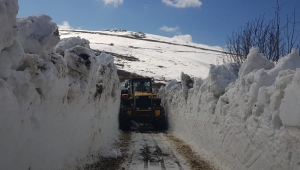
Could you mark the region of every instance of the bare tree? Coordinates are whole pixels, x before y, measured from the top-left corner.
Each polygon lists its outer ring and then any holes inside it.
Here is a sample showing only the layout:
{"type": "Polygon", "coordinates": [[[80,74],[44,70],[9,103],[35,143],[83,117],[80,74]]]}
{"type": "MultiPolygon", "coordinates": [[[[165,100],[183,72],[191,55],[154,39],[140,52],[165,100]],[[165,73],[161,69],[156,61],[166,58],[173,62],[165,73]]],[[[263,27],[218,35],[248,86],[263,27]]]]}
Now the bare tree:
{"type": "Polygon", "coordinates": [[[279,58],[291,51],[292,48],[300,49],[300,44],[299,37],[300,31],[296,31],[296,26],[300,24],[300,22],[296,22],[296,14],[295,9],[291,16],[288,15],[286,20],[284,24],[281,23],[281,19],[280,12],[283,6],[282,4],[280,7],[278,0],[277,0],[274,18],[267,22],[266,23],[264,15],[262,15],[258,18],[249,22],[248,21],[244,27],[239,28],[237,32],[233,32],[231,36],[227,38],[226,47],[228,52],[224,59],[225,62],[232,63],[234,69],[238,70],[240,65],[245,61],[250,50],[254,46],[259,47],[261,51],[260,52],[265,54],[266,58],[272,61],[277,62],[279,58]]]}

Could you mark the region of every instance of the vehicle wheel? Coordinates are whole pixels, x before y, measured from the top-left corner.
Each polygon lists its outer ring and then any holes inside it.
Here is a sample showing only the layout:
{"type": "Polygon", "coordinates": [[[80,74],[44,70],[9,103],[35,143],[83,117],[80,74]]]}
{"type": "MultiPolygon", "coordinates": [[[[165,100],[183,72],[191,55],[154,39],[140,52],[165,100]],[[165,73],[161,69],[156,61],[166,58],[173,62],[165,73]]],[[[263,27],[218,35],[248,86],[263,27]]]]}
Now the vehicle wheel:
{"type": "Polygon", "coordinates": [[[126,110],[121,110],[119,113],[119,129],[123,131],[126,131],[130,130],[131,124],[131,122],[126,113],[126,110]]]}
{"type": "Polygon", "coordinates": [[[161,110],[161,115],[158,117],[156,119],[153,123],[153,128],[154,126],[155,130],[162,131],[168,130],[168,124],[167,117],[165,111],[163,107],[161,107],[160,112],[161,110]]]}

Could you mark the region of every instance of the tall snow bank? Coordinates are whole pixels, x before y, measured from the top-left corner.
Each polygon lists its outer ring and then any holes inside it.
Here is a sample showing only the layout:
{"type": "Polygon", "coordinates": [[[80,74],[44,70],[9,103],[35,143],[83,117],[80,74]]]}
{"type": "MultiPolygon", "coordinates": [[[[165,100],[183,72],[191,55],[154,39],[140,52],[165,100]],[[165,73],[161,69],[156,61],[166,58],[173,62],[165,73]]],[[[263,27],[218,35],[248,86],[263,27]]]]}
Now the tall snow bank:
{"type": "Polygon", "coordinates": [[[0,151],[0,169],[73,169],[77,166],[83,165],[88,161],[93,161],[96,155],[102,154],[109,155],[107,152],[110,144],[116,140],[118,132],[117,119],[119,100],[119,81],[116,68],[110,55],[104,54],[97,56],[89,48],[77,46],[64,49],[65,58],[55,52],[55,47],[59,40],[56,23],[51,22],[50,16],[40,15],[19,19],[17,24],[15,16],[17,11],[12,10],[18,7],[17,1],[0,0],[0,20],[1,24],[0,33],[1,45],[0,60],[0,151]],[[18,41],[15,33],[12,34],[12,25],[18,25],[20,31],[18,41]],[[101,62],[104,58],[106,62],[101,62]]]}
{"type": "Polygon", "coordinates": [[[300,168],[300,134],[299,130],[300,114],[299,110],[300,96],[299,90],[300,85],[299,80],[300,70],[296,68],[300,66],[300,57],[297,51],[293,49],[290,54],[283,58],[275,65],[264,58],[257,48],[253,48],[250,52],[247,59],[238,73],[239,77],[235,80],[234,73],[228,67],[222,66],[212,66],[208,78],[189,89],[187,99],[183,97],[181,88],[174,88],[179,85],[161,89],[160,94],[162,98],[168,114],[170,123],[170,131],[193,145],[199,151],[211,156],[210,158],[215,159],[224,169],[245,169],[249,170],[264,169],[288,169],[295,170],[300,168]]]}

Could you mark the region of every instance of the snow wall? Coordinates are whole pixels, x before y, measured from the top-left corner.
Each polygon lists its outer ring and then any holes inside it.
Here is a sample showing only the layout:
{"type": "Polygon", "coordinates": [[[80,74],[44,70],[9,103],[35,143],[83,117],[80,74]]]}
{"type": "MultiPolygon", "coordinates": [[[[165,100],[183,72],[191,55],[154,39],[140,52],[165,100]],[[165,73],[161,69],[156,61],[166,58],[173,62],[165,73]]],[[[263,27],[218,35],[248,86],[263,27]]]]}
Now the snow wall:
{"type": "Polygon", "coordinates": [[[281,170],[300,170],[300,164],[300,68],[300,57],[298,52],[294,49],[288,56],[282,57],[276,65],[275,65],[260,54],[258,48],[253,48],[249,54],[247,59],[241,67],[237,77],[227,65],[215,66],[211,66],[208,78],[204,80],[200,79],[192,79],[188,76],[182,73],[181,77],[182,81],[180,85],[177,81],[172,81],[163,88],[160,89],[160,95],[163,99],[163,104],[166,108],[169,118],[170,131],[177,136],[191,144],[198,152],[208,156],[207,159],[214,159],[222,168],[240,170],[240,169],[253,170],[261,169],[268,170],[272,169],[281,170]]]}
{"type": "Polygon", "coordinates": [[[57,25],[51,21],[51,17],[44,15],[32,16],[16,20],[18,9],[18,0],[0,0],[0,101],[0,169],[32,169],[75,169],[93,161],[98,154],[108,154],[110,144],[114,143],[118,136],[117,116],[120,92],[119,81],[112,56],[103,53],[97,57],[89,48],[88,41],[78,38],[71,38],[64,40],[59,43],[60,39],[57,25]]]}

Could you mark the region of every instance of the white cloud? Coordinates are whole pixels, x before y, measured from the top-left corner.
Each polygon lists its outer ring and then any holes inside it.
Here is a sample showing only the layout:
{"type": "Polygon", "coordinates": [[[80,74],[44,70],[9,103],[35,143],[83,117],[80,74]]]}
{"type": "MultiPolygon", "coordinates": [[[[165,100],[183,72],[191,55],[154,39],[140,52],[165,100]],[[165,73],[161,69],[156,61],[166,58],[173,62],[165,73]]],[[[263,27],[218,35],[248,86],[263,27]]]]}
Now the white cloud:
{"type": "MultiPolygon", "coordinates": [[[[63,21],[62,25],[58,25],[59,29],[66,30],[73,29],[75,28],[71,27],[68,21],[63,21]]],[[[76,30],[81,30],[81,27],[77,27],[76,30]]]]}
{"type": "Polygon", "coordinates": [[[177,27],[168,27],[164,25],[164,26],[159,29],[166,32],[175,32],[179,31],[180,27],[176,26],[177,27]]]}
{"type": "Polygon", "coordinates": [[[178,8],[196,7],[200,7],[202,4],[202,2],[198,0],[162,0],[162,2],[170,6],[172,6],[178,8]]]}
{"type": "Polygon", "coordinates": [[[63,21],[62,25],[58,25],[59,29],[74,29],[69,25],[68,21],[63,21]]]}
{"type": "Polygon", "coordinates": [[[104,0],[102,1],[106,4],[105,5],[113,4],[114,6],[115,7],[119,7],[117,6],[123,4],[123,0],[104,0]]]}
{"type": "Polygon", "coordinates": [[[178,39],[188,42],[192,42],[192,36],[188,34],[184,35],[177,35],[172,38],[177,39],[178,39]]]}

